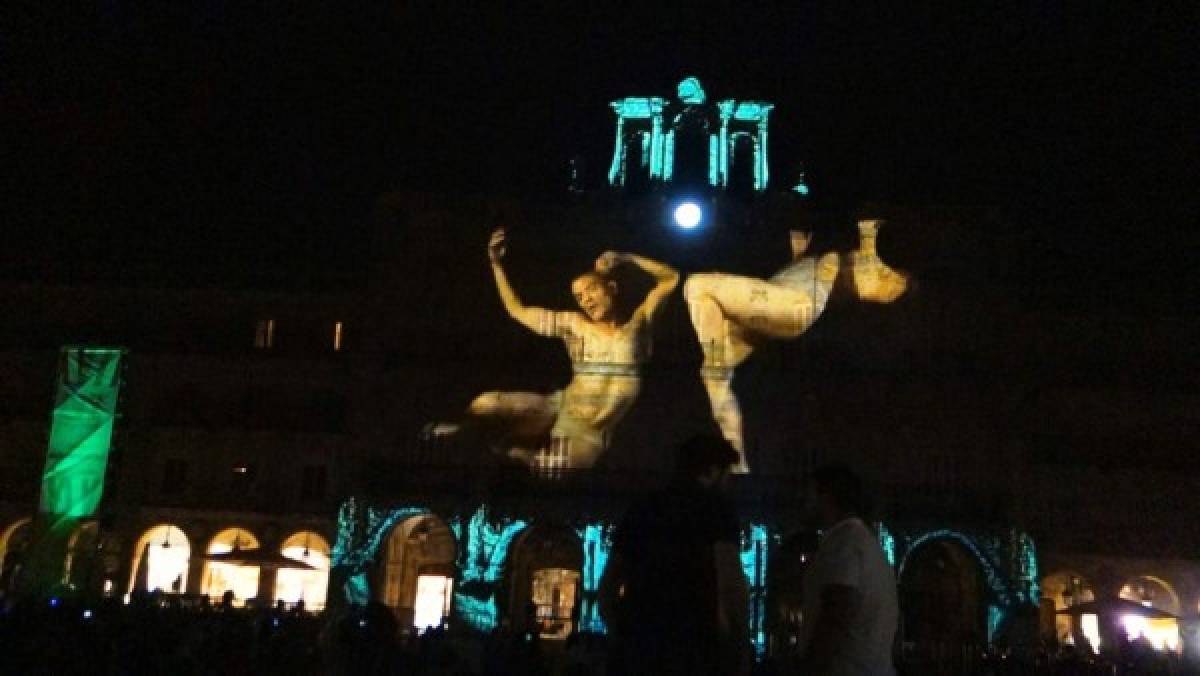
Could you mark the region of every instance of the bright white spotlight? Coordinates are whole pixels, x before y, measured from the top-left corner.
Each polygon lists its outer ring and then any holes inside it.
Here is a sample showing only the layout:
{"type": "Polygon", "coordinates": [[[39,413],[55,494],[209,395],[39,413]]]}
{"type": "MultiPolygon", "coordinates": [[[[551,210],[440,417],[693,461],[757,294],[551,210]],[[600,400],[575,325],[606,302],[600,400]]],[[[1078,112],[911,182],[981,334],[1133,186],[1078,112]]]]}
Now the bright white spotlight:
{"type": "Polygon", "coordinates": [[[693,229],[700,223],[702,216],[702,209],[696,204],[690,201],[681,203],[674,211],[674,219],[677,225],[681,228],[687,230],[693,229]]]}

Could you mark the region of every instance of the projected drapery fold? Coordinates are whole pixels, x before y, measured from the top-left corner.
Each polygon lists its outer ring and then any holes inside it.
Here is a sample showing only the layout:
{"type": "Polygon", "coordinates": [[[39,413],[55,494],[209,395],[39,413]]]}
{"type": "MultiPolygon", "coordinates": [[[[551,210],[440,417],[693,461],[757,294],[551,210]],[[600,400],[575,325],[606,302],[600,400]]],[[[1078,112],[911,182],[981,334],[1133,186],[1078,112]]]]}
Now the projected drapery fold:
{"type": "Polygon", "coordinates": [[[124,350],[112,348],[65,347],[60,354],[59,379],[50,430],[46,462],[42,478],[40,511],[44,514],[73,519],[85,518],[94,515],[103,495],[104,480],[117,413],[124,350]]]}

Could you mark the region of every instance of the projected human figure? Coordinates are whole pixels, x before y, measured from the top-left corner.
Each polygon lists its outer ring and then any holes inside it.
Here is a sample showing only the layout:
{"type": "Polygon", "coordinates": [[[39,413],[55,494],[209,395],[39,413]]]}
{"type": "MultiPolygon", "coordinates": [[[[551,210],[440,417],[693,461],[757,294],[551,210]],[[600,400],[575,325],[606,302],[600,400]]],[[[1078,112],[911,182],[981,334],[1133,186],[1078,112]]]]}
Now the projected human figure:
{"type": "Polygon", "coordinates": [[[891,303],[907,289],[907,276],[884,265],[876,253],[875,240],[881,221],[865,220],[859,222],[860,243],[858,249],[843,256],[834,251],[818,256],[804,256],[812,237],[807,232],[790,231],[792,262],[767,280],[721,273],[702,273],[689,276],[684,289],[691,319],[703,352],[701,377],[709,399],[713,415],[724,436],[739,452],[741,459],[733,470],[738,473],[750,472],[745,460],[741,410],[733,389],[734,370],[766,339],[793,339],[804,333],[822,314],[840,270],[847,267],[857,297],[870,302],[891,303]]]}
{"type": "MultiPolygon", "coordinates": [[[[539,335],[563,339],[572,365],[573,377],[565,389],[551,394],[528,392],[486,392],[473,400],[460,427],[476,427],[512,458],[531,463],[537,450],[548,444],[564,452],[571,468],[591,467],[609,442],[612,432],[636,399],[640,386],[640,366],[648,356],[651,324],[660,306],[679,283],[678,271],[662,263],[631,253],[604,252],[595,262],[594,269],[579,275],[571,284],[572,293],[581,311],[555,311],[524,304],[511,286],[502,262],[506,252],[506,232],[501,228],[493,232],[487,248],[497,289],[506,312],[516,321],[539,335]],[[619,288],[609,273],[622,264],[634,265],[652,277],[655,285],[632,312],[623,312],[618,301],[619,288]]],[[[442,425],[442,432],[455,431],[442,425]]]]}

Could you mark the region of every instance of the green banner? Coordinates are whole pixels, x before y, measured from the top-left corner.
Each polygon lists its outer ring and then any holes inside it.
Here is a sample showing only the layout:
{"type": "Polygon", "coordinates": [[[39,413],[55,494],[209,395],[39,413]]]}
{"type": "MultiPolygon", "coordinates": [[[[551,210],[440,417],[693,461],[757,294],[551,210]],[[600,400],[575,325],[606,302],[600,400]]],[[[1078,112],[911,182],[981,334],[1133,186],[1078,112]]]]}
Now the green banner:
{"type": "Polygon", "coordinates": [[[60,353],[59,379],[51,425],[46,463],[42,479],[40,512],[53,517],[73,519],[86,518],[95,513],[103,494],[104,480],[111,445],[121,383],[121,367],[125,350],[112,348],[64,347],[60,353]]]}

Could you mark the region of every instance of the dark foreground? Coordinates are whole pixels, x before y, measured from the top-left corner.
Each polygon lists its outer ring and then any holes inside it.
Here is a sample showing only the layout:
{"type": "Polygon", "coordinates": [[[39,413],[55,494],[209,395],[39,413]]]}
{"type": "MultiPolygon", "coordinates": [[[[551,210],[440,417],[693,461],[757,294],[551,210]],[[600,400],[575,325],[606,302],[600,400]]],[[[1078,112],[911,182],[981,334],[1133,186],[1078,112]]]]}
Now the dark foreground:
{"type": "MultiPolygon", "coordinates": [[[[433,630],[419,636],[402,633],[384,609],[362,609],[334,618],[289,610],[186,608],[156,602],[127,606],[111,601],[92,608],[69,602],[11,609],[0,615],[0,674],[15,676],[165,674],[184,676],[207,674],[234,676],[257,674],[321,675],[394,674],[424,676],[610,676],[605,669],[606,639],[601,635],[580,634],[564,642],[539,641],[504,629],[485,635],[469,631],[433,630]]],[[[906,651],[899,669],[901,676],[950,675],[1039,675],[1190,674],[1176,658],[1148,652],[1131,643],[1110,656],[1086,658],[1070,649],[1042,649],[1026,658],[958,646],[906,651]]],[[[805,674],[785,656],[775,655],[754,666],[754,676],[805,674]]]]}

